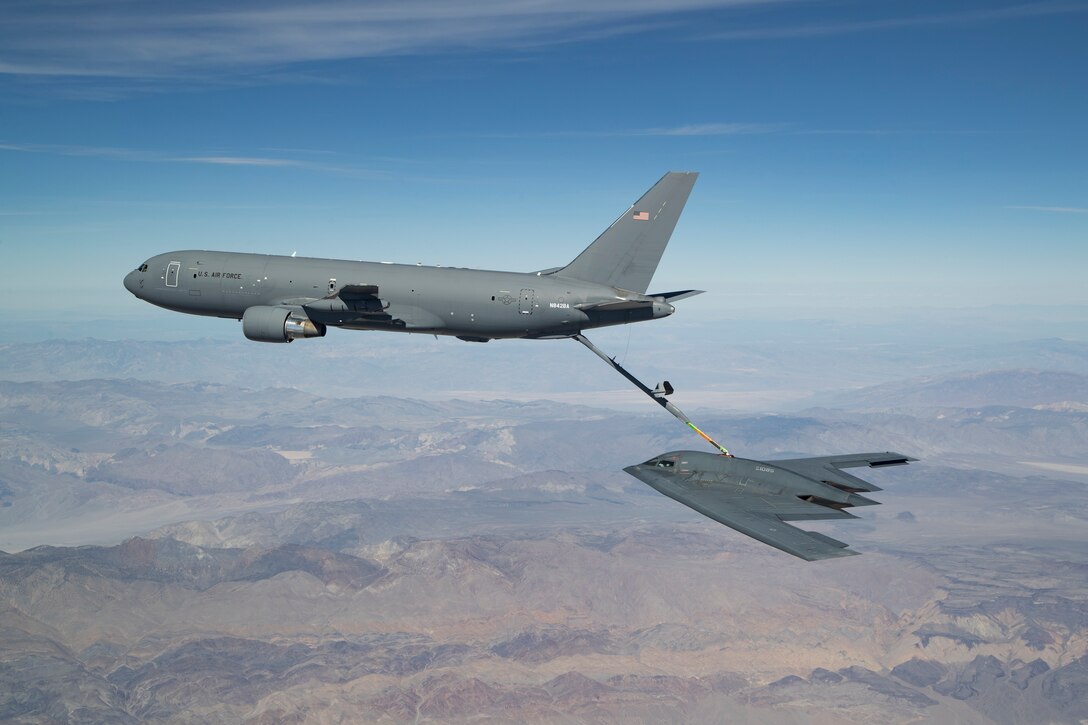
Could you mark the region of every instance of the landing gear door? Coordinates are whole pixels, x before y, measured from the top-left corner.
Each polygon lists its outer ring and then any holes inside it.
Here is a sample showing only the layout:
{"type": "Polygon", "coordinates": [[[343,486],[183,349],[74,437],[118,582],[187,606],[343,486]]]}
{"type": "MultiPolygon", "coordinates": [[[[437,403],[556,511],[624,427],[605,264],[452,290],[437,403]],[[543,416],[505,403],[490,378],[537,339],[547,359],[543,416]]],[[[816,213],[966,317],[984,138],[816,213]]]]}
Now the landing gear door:
{"type": "Polygon", "coordinates": [[[534,289],[522,289],[520,295],[519,310],[521,315],[531,315],[534,307],[534,289]]]}

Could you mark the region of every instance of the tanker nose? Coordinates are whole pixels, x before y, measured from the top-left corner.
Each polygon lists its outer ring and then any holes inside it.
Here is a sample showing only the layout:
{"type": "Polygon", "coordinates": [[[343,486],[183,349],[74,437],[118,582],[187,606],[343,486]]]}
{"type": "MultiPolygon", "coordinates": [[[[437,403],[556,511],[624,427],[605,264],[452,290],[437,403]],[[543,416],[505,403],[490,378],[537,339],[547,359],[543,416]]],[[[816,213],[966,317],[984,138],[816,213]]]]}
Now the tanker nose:
{"type": "Polygon", "coordinates": [[[139,284],[141,280],[141,273],[135,270],[133,270],[126,275],[123,281],[124,286],[129,292],[138,297],[139,284]]]}

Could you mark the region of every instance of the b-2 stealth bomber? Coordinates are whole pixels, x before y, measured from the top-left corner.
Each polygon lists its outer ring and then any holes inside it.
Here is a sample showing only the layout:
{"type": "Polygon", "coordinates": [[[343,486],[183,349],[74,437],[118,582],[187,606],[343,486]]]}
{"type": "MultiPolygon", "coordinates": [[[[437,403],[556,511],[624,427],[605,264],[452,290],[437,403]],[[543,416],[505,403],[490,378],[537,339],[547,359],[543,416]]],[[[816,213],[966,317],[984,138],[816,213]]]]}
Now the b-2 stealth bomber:
{"type": "Polygon", "coordinates": [[[241,319],[244,335],[251,340],[275,343],[324,336],[328,327],[456,336],[464,341],[483,342],[503,338],[570,338],[587,329],[661,318],[674,314],[674,302],[700,293],[695,290],[647,293],[651,280],[696,179],[697,173],[669,172],[567,266],[526,273],[195,250],[169,252],[152,257],[125,277],[124,286],[136,297],[166,309],[196,315],[241,319]]]}
{"type": "Polygon", "coordinates": [[[677,451],[660,455],[642,464],[626,467],[625,471],[665,495],[716,521],[780,550],[809,561],[854,555],[858,553],[847,548],[847,544],[817,532],[807,531],[785,523],[789,521],[858,518],[844,509],[880,503],[858,494],[882,489],[843,471],[847,468],[864,466],[878,468],[905,464],[916,459],[897,453],[868,453],[769,461],[759,461],[695,451],[677,451]]]}

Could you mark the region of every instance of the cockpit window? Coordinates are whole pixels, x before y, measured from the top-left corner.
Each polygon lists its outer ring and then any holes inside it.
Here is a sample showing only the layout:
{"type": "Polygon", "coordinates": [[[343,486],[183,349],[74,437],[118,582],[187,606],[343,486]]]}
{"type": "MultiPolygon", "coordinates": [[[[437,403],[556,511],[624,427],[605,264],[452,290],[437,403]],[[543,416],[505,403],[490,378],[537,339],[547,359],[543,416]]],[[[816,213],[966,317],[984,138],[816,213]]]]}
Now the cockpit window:
{"type": "Polygon", "coordinates": [[[137,271],[142,272],[146,272],[148,269],[148,265],[149,264],[145,263],[139,267],[137,271]]]}
{"type": "Polygon", "coordinates": [[[666,459],[662,459],[657,462],[657,467],[667,468],[671,468],[675,465],[674,461],[668,460],[666,459]]]}

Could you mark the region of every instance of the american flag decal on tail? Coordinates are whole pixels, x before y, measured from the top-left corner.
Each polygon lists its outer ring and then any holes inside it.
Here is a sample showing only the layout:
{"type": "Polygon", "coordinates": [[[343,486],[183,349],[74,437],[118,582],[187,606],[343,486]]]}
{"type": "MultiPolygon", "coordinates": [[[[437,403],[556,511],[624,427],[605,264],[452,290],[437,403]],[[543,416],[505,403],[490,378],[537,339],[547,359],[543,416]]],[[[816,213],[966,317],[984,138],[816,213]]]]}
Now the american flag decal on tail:
{"type": "Polygon", "coordinates": [[[648,212],[644,211],[637,211],[633,213],[633,220],[638,221],[648,221],[650,217],[648,212]]]}

